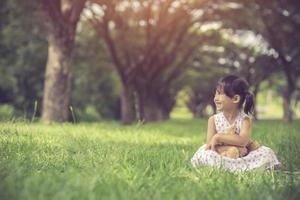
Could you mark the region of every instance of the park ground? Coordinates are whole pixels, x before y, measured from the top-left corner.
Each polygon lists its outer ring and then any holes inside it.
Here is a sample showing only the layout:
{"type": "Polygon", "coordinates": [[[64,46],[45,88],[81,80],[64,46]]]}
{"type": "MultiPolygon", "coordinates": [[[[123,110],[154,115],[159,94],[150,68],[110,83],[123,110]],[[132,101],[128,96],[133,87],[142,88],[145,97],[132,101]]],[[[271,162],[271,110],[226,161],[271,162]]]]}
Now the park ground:
{"type": "Polygon", "coordinates": [[[214,169],[203,167],[193,169],[190,163],[190,159],[199,146],[205,142],[206,133],[206,120],[192,119],[174,119],[162,122],[124,126],[116,122],[110,122],[44,125],[40,123],[16,122],[0,122],[0,199],[133,199],[252,199],[300,199],[300,121],[296,120],[293,124],[288,125],[278,120],[265,120],[254,122],[252,137],[267,146],[272,148],[284,166],[281,171],[260,171],[244,173],[232,173],[219,169],[214,169]]]}

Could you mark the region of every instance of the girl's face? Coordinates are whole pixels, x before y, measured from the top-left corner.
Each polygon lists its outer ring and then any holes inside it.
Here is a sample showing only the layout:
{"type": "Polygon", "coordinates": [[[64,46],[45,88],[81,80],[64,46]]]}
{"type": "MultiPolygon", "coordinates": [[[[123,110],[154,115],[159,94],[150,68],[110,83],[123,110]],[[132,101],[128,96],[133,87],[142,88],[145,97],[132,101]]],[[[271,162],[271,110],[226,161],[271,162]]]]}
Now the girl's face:
{"type": "Polygon", "coordinates": [[[217,111],[221,112],[226,111],[230,111],[234,110],[238,108],[238,104],[240,99],[240,96],[235,94],[233,98],[228,97],[223,91],[217,89],[215,93],[214,100],[214,102],[216,106],[217,111]]]}

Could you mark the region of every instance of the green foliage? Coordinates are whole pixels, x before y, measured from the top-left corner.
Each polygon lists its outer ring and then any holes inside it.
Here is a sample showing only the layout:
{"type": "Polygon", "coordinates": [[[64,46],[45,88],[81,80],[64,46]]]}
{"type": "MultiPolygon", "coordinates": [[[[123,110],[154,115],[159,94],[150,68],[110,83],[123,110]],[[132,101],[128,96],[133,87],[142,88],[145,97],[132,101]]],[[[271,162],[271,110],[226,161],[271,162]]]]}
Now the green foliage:
{"type": "Polygon", "coordinates": [[[134,125],[125,127],[113,122],[108,123],[82,124],[75,125],[65,124],[55,124],[48,126],[40,124],[0,123],[0,191],[1,199],[152,199],[254,199],[299,199],[300,178],[299,174],[300,160],[296,159],[300,152],[299,121],[288,126],[279,121],[261,121],[254,124],[252,137],[260,141],[266,146],[271,147],[275,152],[283,165],[283,170],[276,172],[266,172],[260,171],[234,174],[222,170],[203,167],[192,169],[190,159],[198,147],[204,143],[206,135],[206,121],[200,120],[175,120],[171,121],[144,125],[134,125]]]}
{"type": "Polygon", "coordinates": [[[0,105],[0,121],[6,121],[10,120],[13,116],[15,111],[14,112],[14,107],[10,105],[4,104],[5,105],[0,105]]]}
{"type": "MultiPolygon", "coordinates": [[[[175,96],[178,91],[182,89],[193,98],[193,104],[201,105],[201,109],[212,103],[214,84],[217,78],[227,73],[236,73],[246,77],[254,86],[265,80],[269,81],[272,89],[280,96],[287,86],[286,78],[281,67],[286,65],[281,61],[284,57],[290,64],[291,81],[295,82],[296,89],[291,103],[295,104],[300,100],[299,79],[299,23],[299,5],[296,0],[278,1],[249,0],[241,1],[227,1],[221,0],[216,2],[196,1],[191,1],[193,6],[189,7],[190,2],[177,1],[167,13],[163,7],[147,11],[147,1],[141,1],[145,7],[140,10],[136,9],[138,2],[131,2],[117,15],[111,13],[111,22],[114,22],[115,28],[110,27],[111,34],[115,40],[116,47],[120,50],[119,55],[125,68],[130,67],[126,60],[129,53],[132,63],[140,63],[139,58],[149,56],[149,64],[137,73],[149,76],[152,70],[157,71],[168,66],[162,56],[169,53],[177,42],[174,38],[181,28],[186,16],[191,13],[203,15],[187,33],[192,37],[184,40],[183,46],[170,55],[169,63],[177,63],[184,56],[184,52],[200,40],[201,44],[181,66],[178,75],[168,87],[168,92],[175,96]],[[220,28],[203,29],[218,24],[220,28]],[[255,36],[254,40],[247,41],[249,35],[255,36]],[[154,41],[153,46],[147,46],[148,41],[154,41]],[[147,27],[148,17],[153,18],[147,27]],[[270,79],[270,72],[276,73],[270,79]],[[150,11],[149,16],[144,14],[150,11]],[[240,42],[235,42],[238,37],[240,42]],[[282,57],[278,56],[281,51],[282,57]]],[[[47,55],[47,41],[40,11],[39,1],[0,0],[0,104],[11,104],[18,115],[31,117],[34,109],[34,101],[38,102],[38,115],[40,114],[43,91],[43,85],[47,55]]],[[[72,70],[73,79],[71,104],[79,121],[91,121],[103,118],[119,118],[120,114],[119,102],[120,90],[120,80],[107,54],[108,50],[98,36],[97,38],[91,28],[83,19],[79,25],[76,38],[75,57],[72,70]]],[[[150,82],[151,87],[157,84],[158,88],[167,87],[163,83],[171,71],[164,71],[156,74],[150,82]]],[[[169,5],[173,1],[161,1],[157,5],[169,5]]],[[[292,105],[296,113],[298,107],[292,105]]],[[[277,103],[275,111],[280,109],[277,103]]],[[[139,77],[137,74],[131,77],[139,77]]],[[[115,3],[120,4],[121,0],[115,3]]]]}
{"type": "Polygon", "coordinates": [[[76,44],[73,69],[74,73],[73,79],[72,105],[74,109],[79,111],[79,120],[86,120],[91,121],[94,116],[94,120],[98,120],[99,117],[110,119],[115,119],[119,118],[119,105],[120,83],[119,79],[105,51],[103,43],[96,37],[94,33],[88,25],[82,22],[79,29],[78,36],[78,40],[76,44]],[[87,110],[92,110],[95,109],[99,116],[89,114],[87,110]]]}
{"type": "Polygon", "coordinates": [[[42,25],[40,13],[38,11],[38,2],[34,1],[28,2],[13,0],[6,0],[1,1],[0,16],[1,20],[0,39],[0,50],[1,54],[0,63],[0,103],[10,103],[18,110],[29,112],[33,112],[33,107],[34,101],[41,101],[42,95],[44,71],[47,57],[47,46],[45,32],[42,25]]]}
{"type": "MultiPolygon", "coordinates": [[[[47,48],[46,33],[42,21],[39,2],[36,1],[26,2],[14,0],[6,0],[1,1],[0,12],[0,51],[1,55],[0,62],[0,104],[11,104],[15,109],[15,114],[19,116],[31,118],[34,111],[34,102],[38,101],[38,110],[37,114],[39,117],[42,106],[42,102],[44,78],[47,55],[47,48]]],[[[73,69],[72,107],[78,115],[78,120],[99,120],[99,116],[106,118],[118,118],[119,114],[118,101],[118,81],[107,61],[103,61],[103,46],[98,42],[91,39],[94,35],[90,35],[89,29],[85,25],[84,29],[85,33],[79,31],[80,38],[79,43],[76,47],[76,54],[73,69]],[[90,114],[87,110],[90,105],[94,106],[98,114],[90,114]]]]}

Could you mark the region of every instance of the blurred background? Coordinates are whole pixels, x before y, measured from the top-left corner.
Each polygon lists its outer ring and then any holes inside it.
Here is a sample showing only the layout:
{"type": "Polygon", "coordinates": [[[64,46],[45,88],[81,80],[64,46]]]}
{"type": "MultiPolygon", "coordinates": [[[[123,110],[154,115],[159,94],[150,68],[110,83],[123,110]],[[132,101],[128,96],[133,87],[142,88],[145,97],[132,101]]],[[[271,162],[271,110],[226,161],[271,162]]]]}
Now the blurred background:
{"type": "Polygon", "coordinates": [[[159,121],[171,118],[205,118],[214,113],[215,109],[213,102],[214,89],[217,79],[228,74],[234,74],[244,77],[249,83],[256,102],[255,119],[281,119],[288,123],[300,117],[300,3],[296,0],[140,0],[37,0],[30,1],[0,0],[0,120],[10,120],[20,118],[30,120],[41,120],[45,122],[119,120],[126,124],[138,121],[159,121]]]}

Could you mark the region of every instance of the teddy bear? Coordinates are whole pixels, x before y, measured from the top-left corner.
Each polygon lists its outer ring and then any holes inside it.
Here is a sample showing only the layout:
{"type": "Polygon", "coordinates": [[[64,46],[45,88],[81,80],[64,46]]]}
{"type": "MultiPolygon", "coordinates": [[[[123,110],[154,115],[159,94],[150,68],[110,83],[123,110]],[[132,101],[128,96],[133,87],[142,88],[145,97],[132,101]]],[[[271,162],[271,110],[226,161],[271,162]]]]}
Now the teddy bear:
{"type": "MultiPolygon", "coordinates": [[[[226,145],[222,144],[216,147],[216,150],[220,155],[231,158],[236,159],[240,157],[246,156],[248,153],[257,149],[261,146],[257,141],[254,141],[250,140],[248,144],[244,147],[239,147],[231,145],[226,145]]],[[[235,134],[234,128],[232,126],[225,130],[223,134],[235,134]]]]}

